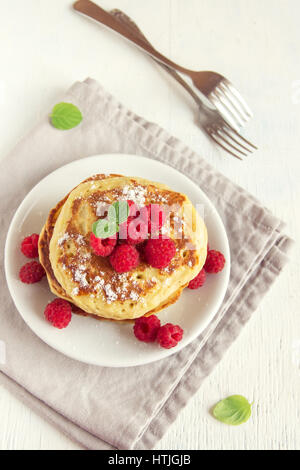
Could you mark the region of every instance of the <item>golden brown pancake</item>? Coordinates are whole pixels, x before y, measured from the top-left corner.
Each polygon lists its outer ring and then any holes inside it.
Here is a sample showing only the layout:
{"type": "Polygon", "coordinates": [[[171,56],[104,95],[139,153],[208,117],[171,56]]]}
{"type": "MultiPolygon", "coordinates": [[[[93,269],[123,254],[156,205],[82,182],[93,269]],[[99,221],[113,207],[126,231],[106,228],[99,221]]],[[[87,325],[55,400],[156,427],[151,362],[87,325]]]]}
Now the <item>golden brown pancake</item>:
{"type": "MultiPolygon", "coordinates": [[[[49,244],[52,237],[55,224],[61,210],[61,209],[68,197],[67,194],[50,212],[46,222],[40,234],[39,241],[39,255],[40,261],[44,268],[46,273],[50,289],[53,294],[66,300],[73,304],[72,305],[73,313],[84,316],[89,316],[99,320],[106,320],[108,319],[86,312],[72,303],[72,299],[67,294],[55,277],[49,258],[49,244]]],[[[146,314],[147,317],[162,310],[166,308],[177,301],[181,294],[182,290],[185,286],[184,286],[167,299],[162,304],[146,314]]],[[[87,179],[86,182],[92,179],[97,180],[121,176],[116,174],[108,175],[100,174],[87,179]]]]}
{"type": "Polygon", "coordinates": [[[79,185],[51,211],[41,235],[40,246],[41,263],[45,266],[50,287],[54,293],[72,302],[85,312],[98,316],[117,320],[130,319],[156,312],[164,308],[178,299],[183,289],[200,271],[206,259],[207,235],[205,226],[186,195],[173,191],[164,185],[139,178],[116,176],[105,178],[97,176],[79,185]],[[174,240],[177,248],[176,254],[168,267],[163,270],[153,268],[143,261],[129,273],[119,274],[114,271],[106,258],[102,258],[93,254],[89,244],[92,223],[98,219],[96,209],[99,204],[110,203],[123,199],[138,199],[136,202],[142,205],[152,203],[177,204],[179,208],[178,217],[186,203],[192,207],[194,223],[185,226],[184,238],[177,240],[172,237],[172,227],[170,235],[174,240]]]}

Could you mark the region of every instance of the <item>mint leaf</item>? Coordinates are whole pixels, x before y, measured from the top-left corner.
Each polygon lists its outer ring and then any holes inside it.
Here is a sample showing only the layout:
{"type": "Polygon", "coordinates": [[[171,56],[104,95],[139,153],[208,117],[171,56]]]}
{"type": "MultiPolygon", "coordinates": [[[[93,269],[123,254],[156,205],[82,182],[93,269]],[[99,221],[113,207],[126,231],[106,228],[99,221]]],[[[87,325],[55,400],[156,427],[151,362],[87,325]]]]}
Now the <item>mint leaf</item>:
{"type": "Polygon", "coordinates": [[[108,217],[105,219],[100,219],[92,224],[92,231],[96,237],[104,239],[112,236],[116,234],[119,230],[119,225],[123,223],[128,219],[129,211],[129,204],[125,201],[118,201],[108,207],[108,217]]]}
{"type": "Polygon", "coordinates": [[[233,425],[239,425],[246,422],[250,418],[251,414],[251,405],[246,398],[240,395],[233,395],[221,401],[214,407],[213,412],[214,417],[220,421],[226,424],[233,425]]]}
{"type": "Polygon", "coordinates": [[[111,220],[104,219],[100,219],[93,224],[92,229],[93,232],[96,237],[99,238],[103,239],[111,237],[117,233],[119,229],[118,225],[117,225],[115,220],[109,221],[111,220]]]}
{"type": "Polygon", "coordinates": [[[76,127],[82,120],[82,115],[79,109],[75,105],[68,103],[61,102],[55,105],[50,116],[52,124],[55,128],[63,130],[67,130],[76,127]]]}
{"type": "MultiPolygon", "coordinates": [[[[123,223],[128,219],[129,211],[129,206],[127,202],[128,201],[118,201],[114,203],[113,203],[111,207],[113,207],[115,212],[114,211],[115,216],[114,214],[113,216],[113,211],[111,211],[111,218],[115,217],[119,225],[123,223]]],[[[108,216],[110,219],[110,211],[109,209],[108,216]]]]}

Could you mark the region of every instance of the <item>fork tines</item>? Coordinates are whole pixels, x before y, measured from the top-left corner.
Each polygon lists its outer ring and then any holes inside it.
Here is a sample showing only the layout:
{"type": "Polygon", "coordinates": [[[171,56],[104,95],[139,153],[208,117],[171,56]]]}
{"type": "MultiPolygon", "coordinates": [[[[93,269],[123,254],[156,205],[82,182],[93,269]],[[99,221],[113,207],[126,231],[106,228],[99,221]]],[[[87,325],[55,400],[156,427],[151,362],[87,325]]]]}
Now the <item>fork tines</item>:
{"type": "Polygon", "coordinates": [[[245,100],[228,79],[223,79],[210,94],[210,99],[226,120],[234,129],[239,130],[239,128],[243,127],[247,122],[253,115],[245,100]]]}
{"type": "Polygon", "coordinates": [[[220,146],[226,151],[235,157],[243,161],[243,157],[247,157],[249,154],[254,152],[257,148],[256,146],[247,140],[232,128],[224,125],[225,126],[217,126],[209,127],[207,130],[211,138],[220,146]]]}

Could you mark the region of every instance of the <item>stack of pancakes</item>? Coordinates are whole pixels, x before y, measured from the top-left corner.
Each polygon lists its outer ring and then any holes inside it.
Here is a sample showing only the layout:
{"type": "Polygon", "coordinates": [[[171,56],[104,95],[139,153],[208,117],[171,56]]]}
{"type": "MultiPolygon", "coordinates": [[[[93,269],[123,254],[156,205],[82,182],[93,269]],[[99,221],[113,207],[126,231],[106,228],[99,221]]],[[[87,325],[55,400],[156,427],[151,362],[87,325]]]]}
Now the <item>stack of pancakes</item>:
{"type": "Polygon", "coordinates": [[[82,182],[51,210],[39,237],[39,253],[40,261],[45,269],[51,291],[57,296],[67,300],[73,304],[75,313],[116,320],[132,319],[155,313],[178,300],[184,287],[199,273],[205,261],[207,252],[207,233],[205,225],[186,195],[173,191],[165,185],[149,181],[143,178],[98,174],[82,182]],[[167,268],[157,269],[152,267],[144,261],[141,253],[141,262],[134,270],[121,274],[115,272],[107,259],[93,254],[89,241],[93,223],[103,214],[103,207],[111,204],[119,200],[133,200],[139,207],[151,204],[160,204],[166,207],[176,207],[176,213],[171,213],[168,224],[168,234],[176,243],[176,254],[167,268]],[[179,229],[175,221],[181,220],[186,204],[191,208],[192,216],[188,221],[184,220],[183,227],[179,229]],[[182,235],[178,239],[180,230],[182,235]]]}

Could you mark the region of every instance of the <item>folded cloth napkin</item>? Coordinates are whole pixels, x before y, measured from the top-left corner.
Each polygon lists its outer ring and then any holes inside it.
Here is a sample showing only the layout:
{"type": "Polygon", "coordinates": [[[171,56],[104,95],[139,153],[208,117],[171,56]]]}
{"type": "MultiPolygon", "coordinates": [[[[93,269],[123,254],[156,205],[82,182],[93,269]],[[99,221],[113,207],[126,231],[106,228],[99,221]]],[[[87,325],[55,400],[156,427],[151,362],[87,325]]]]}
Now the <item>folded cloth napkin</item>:
{"type": "Polygon", "coordinates": [[[0,383],[6,384],[13,393],[72,438],[90,449],[152,449],[160,438],[236,338],[287,261],[287,253],[292,243],[283,233],[283,224],[249,194],[217,172],[199,156],[157,125],[146,121],[124,107],[91,78],[74,84],[62,100],[77,104],[85,117],[80,126],[68,131],[58,131],[50,125],[47,116],[19,143],[2,163],[0,178],[1,242],[4,246],[7,229],[14,211],[31,188],[42,178],[57,168],[71,161],[96,154],[117,152],[142,155],[159,160],[175,168],[189,177],[204,190],[216,207],[224,222],[230,243],[232,260],[230,284],[222,306],[209,326],[195,341],[178,353],[166,359],[141,367],[111,369],[91,366],[69,359],[46,345],[26,326],[16,309],[5,286],[3,269],[1,273],[1,286],[0,338],[6,345],[6,363],[0,365],[0,383]]]}

